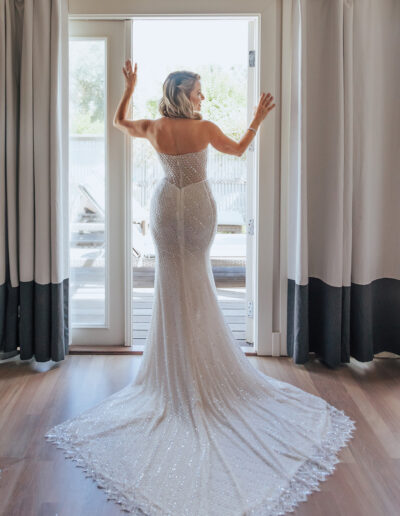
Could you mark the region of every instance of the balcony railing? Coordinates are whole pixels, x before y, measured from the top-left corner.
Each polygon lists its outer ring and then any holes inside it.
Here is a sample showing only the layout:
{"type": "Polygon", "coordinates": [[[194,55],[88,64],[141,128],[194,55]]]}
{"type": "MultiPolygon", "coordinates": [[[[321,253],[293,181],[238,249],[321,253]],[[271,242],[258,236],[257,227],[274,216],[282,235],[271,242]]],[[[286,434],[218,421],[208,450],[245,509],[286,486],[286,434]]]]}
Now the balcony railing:
{"type": "MultiPolygon", "coordinates": [[[[246,218],[246,161],[244,157],[238,157],[220,153],[210,145],[208,152],[208,176],[217,204],[219,213],[235,213],[240,214],[244,225],[246,218]]],[[[96,135],[71,135],[70,140],[70,183],[72,195],[77,195],[79,184],[89,185],[91,194],[104,212],[105,186],[105,181],[99,181],[99,177],[104,177],[105,160],[104,137],[96,135]]],[[[139,206],[148,209],[152,191],[154,186],[163,175],[161,166],[153,149],[148,145],[139,144],[134,147],[133,158],[133,174],[132,195],[139,206]]],[[[79,203],[72,200],[72,206],[76,206],[76,210],[80,210],[79,203]]],[[[77,213],[71,213],[72,220],[76,220],[77,213]]]]}

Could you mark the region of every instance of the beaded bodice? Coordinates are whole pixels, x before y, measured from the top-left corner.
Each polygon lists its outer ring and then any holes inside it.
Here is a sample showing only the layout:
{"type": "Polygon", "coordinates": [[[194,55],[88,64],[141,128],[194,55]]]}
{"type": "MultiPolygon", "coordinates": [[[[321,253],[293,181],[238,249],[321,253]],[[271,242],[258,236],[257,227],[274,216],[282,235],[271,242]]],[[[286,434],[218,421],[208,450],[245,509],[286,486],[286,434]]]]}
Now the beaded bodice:
{"type": "Polygon", "coordinates": [[[182,188],[188,185],[196,182],[203,181],[207,178],[207,154],[208,147],[207,147],[199,151],[174,155],[157,152],[167,180],[175,185],[179,188],[182,188]]]}

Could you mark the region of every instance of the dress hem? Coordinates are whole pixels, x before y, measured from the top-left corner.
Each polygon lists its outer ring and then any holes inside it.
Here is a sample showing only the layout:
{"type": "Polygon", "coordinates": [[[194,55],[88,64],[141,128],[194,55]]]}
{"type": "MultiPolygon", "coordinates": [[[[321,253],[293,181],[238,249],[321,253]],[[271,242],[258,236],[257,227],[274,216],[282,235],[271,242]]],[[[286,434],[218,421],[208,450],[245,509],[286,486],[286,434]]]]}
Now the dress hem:
{"type": "Polygon", "coordinates": [[[344,412],[329,404],[328,405],[332,426],[320,446],[314,446],[312,450],[312,454],[299,468],[290,481],[289,486],[283,489],[277,500],[267,499],[244,512],[242,516],[281,516],[290,512],[294,512],[295,508],[302,502],[307,500],[308,496],[315,491],[320,491],[319,484],[327,479],[326,477],[334,472],[336,465],[340,460],[337,456],[340,449],[346,446],[348,441],[354,437],[353,434],[356,428],[355,422],[348,417],[344,412]]]}
{"type": "MultiPolygon", "coordinates": [[[[348,417],[344,412],[328,404],[331,420],[331,427],[321,445],[313,447],[312,454],[300,467],[290,481],[288,487],[283,489],[278,497],[265,499],[260,503],[247,509],[241,516],[281,516],[289,512],[293,512],[300,502],[307,501],[308,495],[315,491],[320,491],[319,483],[326,480],[326,477],[334,472],[336,465],[340,461],[337,456],[340,449],[346,446],[356,428],[355,422],[348,417]]],[[[100,472],[93,468],[95,461],[89,462],[81,453],[78,446],[61,436],[49,431],[45,436],[46,440],[53,443],[64,452],[65,456],[73,461],[77,462],[77,466],[87,473],[86,477],[92,478],[100,489],[104,490],[108,500],[112,500],[121,506],[122,510],[136,516],[175,516],[170,513],[166,513],[157,505],[153,503],[143,496],[136,493],[134,499],[126,497],[123,490],[100,472]]]]}

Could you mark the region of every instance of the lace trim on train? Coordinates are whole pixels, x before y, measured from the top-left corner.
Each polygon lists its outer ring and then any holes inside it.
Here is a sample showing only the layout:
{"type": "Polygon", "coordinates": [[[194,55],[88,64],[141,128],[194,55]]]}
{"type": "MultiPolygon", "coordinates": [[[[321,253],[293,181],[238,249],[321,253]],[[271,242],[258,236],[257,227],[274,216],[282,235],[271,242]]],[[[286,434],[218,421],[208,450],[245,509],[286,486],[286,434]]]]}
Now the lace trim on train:
{"type": "MultiPolygon", "coordinates": [[[[333,405],[328,405],[332,424],[331,428],[320,447],[314,447],[312,456],[303,463],[290,482],[288,487],[284,489],[278,499],[271,500],[267,499],[255,507],[248,508],[242,516],[280,516],[293,511],[298,504],[303,501],[314,491],[320,491],[319,483],[326,480],[326,476],[332,474],[335,469],[335,465],[341,461],[336,457],[339,451],[352,437],[357,425],[341,410],[336,409],[333,405]]],[[[137,492],[134,499],[127,499],[121,486],[120,490],[115,482],[108,479],[96,467],[96,460],[93,459],[91,465],[84,459],[78,445],[71,443],[61,435],[53,434],[46,434],[46,440],[55,443],[57,447],[63,450],[66,457],[77,462],[77,467],[81,467],[87,473],[86,478],[91,477],[106,494],[108,499],[112,500],[121,505],[123,509],[137,516],[166,516],[160,507],[154,504],[137,492]]]]}
{"type": "Polygon", "coordinates": [[[322,442],[321,447],[314,447],[312,456],[308,460],[303,463],[290,482],[288,488],[283,491],[278,499],[274,501],[266,500],[257,506],[250,509],[244,513],[244,516],[280,516],[293,511],[296,506],[301,502],[306,500],[309,495],[314,491],[320,491],[319,487],[319,483],[326,480],[326,476],[332,474],[335,469],[335,465],[340,461],[337,457],[338,452],[351,439],[356,428],[355,422],[348,417],[342,410],[338,410],[334,406],[329,405],[332,427],[328,433],[326,439],[322,442]]]}

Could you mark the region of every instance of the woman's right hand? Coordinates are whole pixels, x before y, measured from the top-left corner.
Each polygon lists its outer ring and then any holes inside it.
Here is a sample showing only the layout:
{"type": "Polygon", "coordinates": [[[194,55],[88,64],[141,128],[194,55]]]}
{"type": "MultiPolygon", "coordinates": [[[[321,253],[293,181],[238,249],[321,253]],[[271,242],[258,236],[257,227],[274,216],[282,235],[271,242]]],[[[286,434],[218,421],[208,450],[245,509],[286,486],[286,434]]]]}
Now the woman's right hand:
{"type": "Polygon", "coordinates": [[[274,108],[276,104],[272,104],[273,98],[273,97],[270,93],[266,94],[263,92],[261,95],[259,103],[255,111],[254,115],[260,122],[265,119],[265,118],[270,111],[274,108]]]}
{"type": "Polygon", "coordinates": [[[126,90],[128,90],[133,93],[137,80],[137,63],[135,62],[134,68],[132,71],[132,63],[130,59],[126,60],[125,65],[122,69],[123,73],[125,77],[125,86],[126,90]]]}

